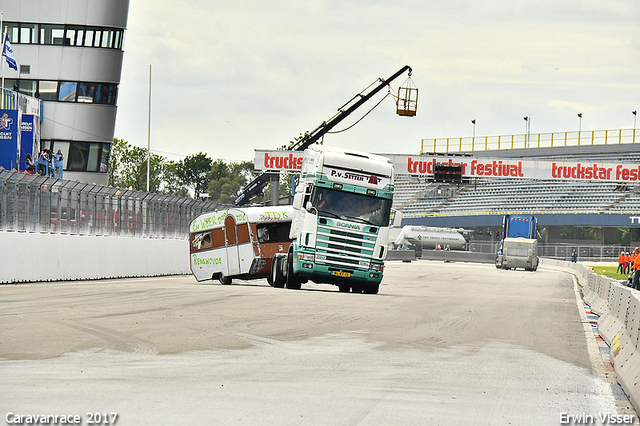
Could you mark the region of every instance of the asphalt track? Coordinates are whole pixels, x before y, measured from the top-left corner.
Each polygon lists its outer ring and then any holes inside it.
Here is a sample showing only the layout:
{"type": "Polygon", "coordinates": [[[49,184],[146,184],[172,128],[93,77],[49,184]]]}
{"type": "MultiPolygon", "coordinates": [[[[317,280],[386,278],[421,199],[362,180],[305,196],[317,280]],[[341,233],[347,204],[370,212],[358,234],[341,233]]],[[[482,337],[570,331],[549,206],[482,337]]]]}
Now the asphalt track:
{"type": "Polygon", "coordinates": [[[599,415],[619,414],[622,403],[605,372],[571,275],[542,268],[535,272],[497,270],[491,265],[422,261],[410,263],[388,263],[379,295],[340,294],[334,286],[307,284],[301,290],[273,289],[264,280],[235,282],[229,287],[214,282],[198,283],[190,276],[0,286],[0,424],[9,424],[20,415],[77,415],[86,425],[100,413],[101,424],[110,424],[115,412],[117,425],[557,425],[572,416],[593,416],[593,424],[600,424],[599,415]]]}

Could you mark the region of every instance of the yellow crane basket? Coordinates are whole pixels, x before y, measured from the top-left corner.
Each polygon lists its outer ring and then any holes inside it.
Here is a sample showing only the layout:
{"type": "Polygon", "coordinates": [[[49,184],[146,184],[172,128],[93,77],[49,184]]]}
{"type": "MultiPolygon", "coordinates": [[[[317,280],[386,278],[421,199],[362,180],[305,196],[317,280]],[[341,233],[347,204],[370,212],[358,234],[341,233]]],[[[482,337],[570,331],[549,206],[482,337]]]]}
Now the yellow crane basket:
{"type": "Polygon", "coordinates": [[[398,96],[396,100],[397,114],[401,116],[415,116],[417,111],[418,90],[413,84],[410,77],[409,78],[398,90],[398,96]]]}

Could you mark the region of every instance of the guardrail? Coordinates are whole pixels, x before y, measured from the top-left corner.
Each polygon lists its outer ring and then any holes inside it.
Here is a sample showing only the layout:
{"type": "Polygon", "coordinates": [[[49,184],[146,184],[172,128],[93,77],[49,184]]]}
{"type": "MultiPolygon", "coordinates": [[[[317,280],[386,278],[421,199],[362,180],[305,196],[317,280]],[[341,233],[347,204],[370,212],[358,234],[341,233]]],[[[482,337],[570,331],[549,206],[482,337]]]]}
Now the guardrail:
{"type": "Polygon", "coordinates": [[[543,266],[555,266],[572,272],[577,278],[582,288],[583,300],[591,307],[591,311],[600,316],[597,323],[599,335],[611,346],[611,361],[615,369],[617,379],[636,410],[640,413],[640,353],[638,349],[640,342],[640,292],[620,284],[619,281],[599,275],[583,265],[579,264],[555,260],[543,259],[543,266]]]}
{"type": "Polygon", "coordinates": [[[190,222],[201,213],[228,207],[226,206],[182,197],[129,190],[60,179],[14,171],[0,171],[0,231],[12,231],[32,233],[48,233],[88,235],[93,236],[119,236],[151,238],[187,239],[190,222]]]}
{"type": "Polygon", "coordinates": [[[430,152],[437,153],[480,151],[506,149],[539,148],[590,145],[603,145],[640,142],[640,129],[621,129],[561,132],[530,134],[523,134],[492,136],[470,137],[436,138],[422,139],[420,153],[430,152]]]}

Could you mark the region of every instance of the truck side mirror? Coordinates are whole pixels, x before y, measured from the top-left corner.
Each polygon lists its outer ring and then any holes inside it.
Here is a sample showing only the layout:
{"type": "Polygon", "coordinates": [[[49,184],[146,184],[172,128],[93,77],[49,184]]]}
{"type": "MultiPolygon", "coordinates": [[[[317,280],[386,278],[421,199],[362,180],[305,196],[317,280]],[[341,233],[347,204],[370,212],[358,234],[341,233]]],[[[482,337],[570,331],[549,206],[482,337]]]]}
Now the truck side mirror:
{"type": "Polygon", "coordinates": [[[317,214],[317,209],[312,205],[311,201],[307,201],[305,207],[305,209],[309,212],[313,214],[317,214]]]}

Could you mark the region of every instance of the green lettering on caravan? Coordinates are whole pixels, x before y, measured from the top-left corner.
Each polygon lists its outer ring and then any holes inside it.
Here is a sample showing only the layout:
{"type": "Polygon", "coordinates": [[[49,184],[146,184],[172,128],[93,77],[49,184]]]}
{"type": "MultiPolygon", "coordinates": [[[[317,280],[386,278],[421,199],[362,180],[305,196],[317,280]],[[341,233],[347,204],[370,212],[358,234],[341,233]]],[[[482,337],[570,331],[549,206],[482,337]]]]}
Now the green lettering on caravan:
{"type": "Polygon", "coordinates": [[[194,265],[217,265],[222,263],[221,258],[203,258],[205,259],[198,258],[196,254],[193,254],[193,261],[194,265]]]}
{"type": "Polygon", "coordinates": [[[195,231],[202,229],[213,227],[215,225],[223,223],[224,220],[228,214],[229,210],[229,209],[223,212],[216,216],[210,216],[200,220],[200,223],[198,224],[194,222],[193,225],[192,230],[195,231]]]}
{"type": "Polygon", "coordinates": [[[272,212],[268,211],[263,214],[266,214],[266,219],[261,219],[264,220],[277,220],[285,218],[289,218],[286,212],[286,211],[279,212],[275,211],[272,212]]]}

